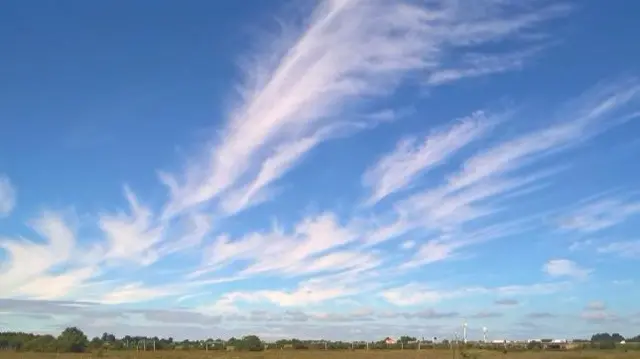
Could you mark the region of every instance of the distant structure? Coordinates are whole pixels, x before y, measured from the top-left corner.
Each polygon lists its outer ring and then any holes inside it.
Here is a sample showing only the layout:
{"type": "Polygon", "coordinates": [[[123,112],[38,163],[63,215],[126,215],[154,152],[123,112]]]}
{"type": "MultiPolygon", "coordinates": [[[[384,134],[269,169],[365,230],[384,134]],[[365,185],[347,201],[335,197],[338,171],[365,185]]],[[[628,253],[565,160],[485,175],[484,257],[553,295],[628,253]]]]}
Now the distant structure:
{"type": "Polygon", "coordinates": [[[467,324],[466,320],[463,324],[463,343],[466,344],[467,342],[467,324]]]}
{"type": "Polygon", "coordinates": [[[487,335],[488,329],[487,327],[483,327],[483,342],[486,343],[487,343],[487,335]]]}
{"type": "Polygon", "coordinates": [[[389,345],[396,344],[396,340],[390,337],[386,337],[384,340],[385,343],[389,345]]]}

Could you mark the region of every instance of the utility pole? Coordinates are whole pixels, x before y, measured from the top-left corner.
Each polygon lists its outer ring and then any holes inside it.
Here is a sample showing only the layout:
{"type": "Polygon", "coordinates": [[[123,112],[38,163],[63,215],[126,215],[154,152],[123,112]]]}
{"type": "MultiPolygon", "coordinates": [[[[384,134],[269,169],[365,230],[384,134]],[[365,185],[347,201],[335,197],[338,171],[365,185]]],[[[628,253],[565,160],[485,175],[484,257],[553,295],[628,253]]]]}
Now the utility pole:
{"type": "Polygon", "coordinates": [[[465,322],[463,324],[463,344],[466,345],[467,341],[467,323],[465,319],[465,322]]]}

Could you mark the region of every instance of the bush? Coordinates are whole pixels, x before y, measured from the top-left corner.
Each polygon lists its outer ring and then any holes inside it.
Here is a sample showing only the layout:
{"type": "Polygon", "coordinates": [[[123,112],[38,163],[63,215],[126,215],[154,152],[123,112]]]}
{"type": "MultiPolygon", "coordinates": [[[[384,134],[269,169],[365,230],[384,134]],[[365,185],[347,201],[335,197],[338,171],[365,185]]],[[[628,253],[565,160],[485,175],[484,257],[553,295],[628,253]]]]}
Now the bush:
{"type": "Polygon", "coordinates": [[[100,358],[104,357],[104,349],[102,348],[100,348],[98,349],[93,352],[93,355],[100,358]]]}
{"type": "Polygon", "coordinates": [[[599,343],[599,349],[607,350],[614,349],[616,347],[614,342],[612,341],[605,341],[599,343]]]}

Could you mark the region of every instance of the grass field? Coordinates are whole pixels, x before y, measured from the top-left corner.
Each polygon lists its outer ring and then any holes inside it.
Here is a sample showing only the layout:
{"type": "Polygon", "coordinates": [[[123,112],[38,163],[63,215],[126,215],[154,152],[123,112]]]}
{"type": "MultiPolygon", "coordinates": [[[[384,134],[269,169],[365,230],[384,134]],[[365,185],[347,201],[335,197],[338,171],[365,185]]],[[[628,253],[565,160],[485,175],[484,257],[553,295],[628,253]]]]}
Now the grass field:
{"type": "MultiPolygon", "coordinates": [[[[336,359],[454,359],[453,352],[448,350],[394,351],[303,351],[271,350],[264,352],[250,352],[194,351],[190,352],[180,351],[137,352],[116,351],[104,352],[99,355],[92,353],[75,354],[35,353],[0,352],[0,359],[95,359],[99,357],[117,359],[321,359],[325,358],[336,359]]],[[[513,352],[505,354],[498,351],[488,351],[476,350],[467,352],[467,358],[490,359],[615,359],[635,359],[640,358],[640,353],[636,351],[624,352],[616,350],[607,351],[599,350],[561,352],[557,351],[535,352],[513,352]]],[[[456,355],[455,359],[464,359],[461,355],[456,355]]]]}

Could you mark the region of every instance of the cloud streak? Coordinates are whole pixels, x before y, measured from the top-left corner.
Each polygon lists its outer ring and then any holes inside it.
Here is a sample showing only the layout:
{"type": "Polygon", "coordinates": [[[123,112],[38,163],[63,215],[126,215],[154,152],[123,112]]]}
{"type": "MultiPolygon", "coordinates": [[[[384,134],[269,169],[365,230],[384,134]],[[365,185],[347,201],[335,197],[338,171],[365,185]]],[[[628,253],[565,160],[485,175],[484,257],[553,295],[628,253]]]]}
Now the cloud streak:
{"type": "Polygon", "coordinates": [[[437,166],[461,149],[484,135],[490,127],[491,122],[481,110],[467,117],[455,121],[451,127],[434,131],[422,141],[418,143],[415,138],[406,138],[398,143],[396,149],[379,160],[375,165],[366,172],[363,178],[364,186],[372,188],[372,196],[367,200],[367,204],[373,204],[395,192],[402,190],[420,175],[437,166]]]}
{"type": "Polygon", "coordinates": [[[283,35],[296,40],[283,49],[269,48],[270,54],[277,53],[282,56],[268,56],[275,61],[263,62],[261,57],[246,68],[246,83],[242,87],[242,101],[228,116],[229,120],[216,146],[210,149],[201,161],[188,168],[182,180],[164,173],[162,179],[169,187],[172,199],[164,211],[166,217],[219,197],[232,190],[231,199],[223,198],[227,211],[236,212],[249,205],[266,199],[263,190],[283,174],[307,152],[321,142],[316,133],[329,124],[344,123],[360,100],[390,95],[414,71],[436,72],[457,47],[477,47],[484,43],[502,41],[547,20],[566,14],[568,7],[560,5],[544,7],[537,11],[516,14],[505,21],[506,8],[501,1],[487,1],[482,12],[472,12],[447,1],[423,7],[411,2],[391,3],[380,0],[368,1],[322,1],[307,23],[306,30],[295,36],[283,35]]]}
{"type": "Polygon", "coordinates": [[[10,180],[7,176],[0,173],[0,218],[8,216],[12,211],[15,206],[16,202],[16,190],[10,180]]]}
{"type": "Polygon", "coordinates": [[[585,233],[597,232],[617,225],[625,221],[627,218],[640,214],[640,201],[623,198],[609,197],[611,198],[602,198],[583,204],[572,213],[562,218],[559,224],[560,228],[585,233]]]}
{"type": "MultiPolygon", "coordinates": [[[[496,220],[495,214],[504,213],[506,209],[503,204],[506,200],[544,188],[540,183],[561,172],[562,164],[546,164],[546,168],[534,165],[547,162],[551,155],[568,151],[621,122],[615,119],[624,119],[638,102],[640,87],[635,81],[601,84],[570,101],[553,115],[556,119],[547,127],[510,138],[477,152],[463,162],[459,170],[448,175],[441,185],[414,192],[394,205],[397,219],[382,230],[385,234],[374,240],[379,243],[420,227],[436,236],[425,243],[413,262],[417,265],[430,263],[451,257],[459,249],[490,239],[511,235],[529,230],[534,216],[512,222],[496,220]],[[466,230],[480,219],[484,221],[483,227],[479,232],[466,230]]],[[[415,152],[405,155],[407,145],[400,141],[399,150],[383,157],[373,168],[402,169],[406,163],[421,163],[421,153],[415,152]]],[[[403,175],[392,171],[401,178],[399,188],[407,184],[416,172],[410,171],[403,175]]],[[[378,172],[377,179],[385,179],[384,174],[378,172]]],[[[621,221],[629,214],[622,215],[621,221]]],[[[629,206],[628,211],[635,207],[629,206]]]]}

